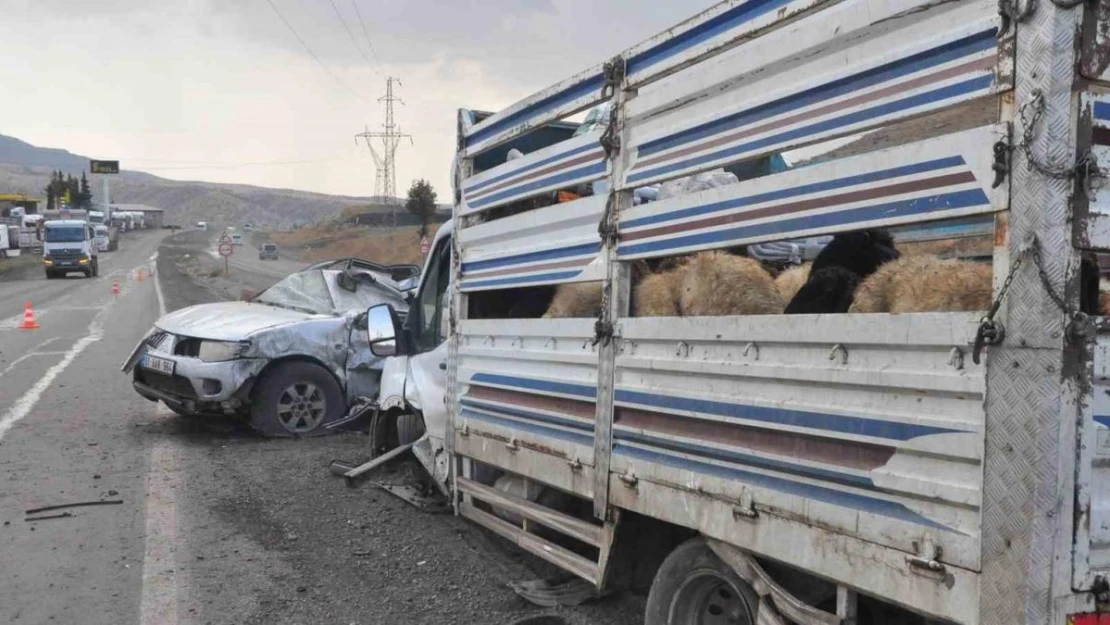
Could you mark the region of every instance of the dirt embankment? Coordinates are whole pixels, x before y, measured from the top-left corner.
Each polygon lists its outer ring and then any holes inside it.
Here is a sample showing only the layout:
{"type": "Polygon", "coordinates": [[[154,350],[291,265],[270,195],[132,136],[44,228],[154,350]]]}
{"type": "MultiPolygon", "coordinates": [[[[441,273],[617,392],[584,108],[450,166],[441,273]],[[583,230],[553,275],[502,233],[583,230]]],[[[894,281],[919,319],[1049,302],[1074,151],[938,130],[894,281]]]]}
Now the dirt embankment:
{"type": "MultiPolygon", "coordinates": [[[[324,226],[317,228],[300,229],[288,232],[272,232],[268,237],[286,254],[308,263],[347,257],[357,257],[388,264],[406,263],[421,264],[423,259],[420,250],[419,227],[414,226],[391,229],[357,226],[334,227],[324,226]]],[[[432,237],[439,225],[435,224],[428,226],[428,237],[432,237]]]]}

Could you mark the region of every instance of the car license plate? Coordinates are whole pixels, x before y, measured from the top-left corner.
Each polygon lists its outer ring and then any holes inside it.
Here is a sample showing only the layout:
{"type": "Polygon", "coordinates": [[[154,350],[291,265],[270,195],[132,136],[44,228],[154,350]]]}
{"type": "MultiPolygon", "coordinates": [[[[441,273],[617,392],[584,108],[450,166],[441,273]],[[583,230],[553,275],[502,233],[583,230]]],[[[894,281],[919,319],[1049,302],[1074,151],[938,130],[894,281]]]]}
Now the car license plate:
{"type": "Polygon", "coordinates": [[[168,375],[173,375],[175,370],[175,362],[172,360],[146,355],[141,362],[143,366],[154,371],[168,375]]]}

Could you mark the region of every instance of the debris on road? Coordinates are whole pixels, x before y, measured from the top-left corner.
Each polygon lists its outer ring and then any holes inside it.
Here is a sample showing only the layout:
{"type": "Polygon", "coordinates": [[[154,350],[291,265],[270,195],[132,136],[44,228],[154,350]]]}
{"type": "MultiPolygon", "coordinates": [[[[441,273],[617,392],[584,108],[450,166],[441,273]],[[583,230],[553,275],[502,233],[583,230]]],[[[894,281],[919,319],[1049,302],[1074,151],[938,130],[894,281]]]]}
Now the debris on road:
{"type": "Polygon", "coordinates": [[[72,513],[66,512],[56,514],[25,518],[25,522],[30,522],[54,519],[67,518],[75,516],[72,513]]]}
{"type": "Polygon", "coordinates": [[[600,593],[594,585],[578,577],[573,577],[561,582],[554,582],[547,580],[535,580],[520,582],[509,582],[510,588],[518,595],[531,603],[543,607],[568,606],[577,606],[589,600],[601,598],[605,593],[600,593]]]}
{"type": "Polygon", "coordinates": [[[407,443],[396,448],[368,462],[358,466],[353,466],[340,460],[333,460],[329,465],[329,470],[334,474],[344,477],[348,486],[353,487],[357,485],[357,478],[380,466],[381,466],[402,455],[413,447],[414,443],[407,443]]]}
{"type": "Polygon", "coordinates": [[[119,505],[124,503],[123,500],[94,500],[88,501],[54,505],[37,508],[33,509],[25,510],[25,515],[31,515],[50,511],[76,507],[81,507],[105,505],[119,505]]]}
{"type": "Polygon", "coordinates": [[[381,483],[375,483],[377,487],[426,512],[435,514],[452,512],[452,508],[443,497],[439,495],[438,491],[432,490],[430,495],[425,491],[410,485],[401,485],[381,483]]]}

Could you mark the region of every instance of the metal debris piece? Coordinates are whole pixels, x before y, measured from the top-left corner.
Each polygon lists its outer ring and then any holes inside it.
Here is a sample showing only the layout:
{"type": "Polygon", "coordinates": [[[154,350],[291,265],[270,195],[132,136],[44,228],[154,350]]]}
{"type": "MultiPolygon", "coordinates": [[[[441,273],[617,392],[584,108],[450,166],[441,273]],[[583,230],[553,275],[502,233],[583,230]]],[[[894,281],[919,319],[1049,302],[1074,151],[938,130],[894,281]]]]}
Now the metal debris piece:
{"type": "Polygon", "coordinates": [[[512,621],[509,625],[566,625],[566,620],[560,616],[551,614],[544,614],[542,615],[534,615],[528,616],[512,621]]]}
{"type": "Polygon", "coordinates": [[[345,478],[348,486],[352,487],[357,485],[356,479],[360,476],[400,456],[411,449],[414,443],[407,443],[396,448],[364,464],[354,467],[342,461],[334,460],[329,464],[329,468],[333,474],[340,475],[345,478]]]}
{"type": "Polygon", "coordinates": [[[380,483],[376,483],[377,487],[424,511],[435,514],[452,512],[452,507],[436,494],[429,496],[419,489],[410,485],[400,485],[380,483]]]}
{"type": "Polygon", "coordinates": [[[123,503],[123,500],[95,500],[47,506],[33,509],[25,510],[25,515],[32,515],[37,513],[76,507],[80,507],[106,505],[118,505],[123,503]]]}
{"type": "Polygon", "coordinates": [[[577,606],[589,600],[602,597],[605,593],[599,592],[594,585],[578,577],[573,577],[562,582],[552,582],[548,580],[535,580],[519,582],[509,582],[509,585],[515,593],[531,603],[543,607],[566,606],[577,606]]]}
{"type": "Polygon", "coordinates": [[[65,512],[56,514],[25,518],[25,522],[30,522],[46,520],[64,518],[73,517],[74,515],[68,512],[65,512]]]}

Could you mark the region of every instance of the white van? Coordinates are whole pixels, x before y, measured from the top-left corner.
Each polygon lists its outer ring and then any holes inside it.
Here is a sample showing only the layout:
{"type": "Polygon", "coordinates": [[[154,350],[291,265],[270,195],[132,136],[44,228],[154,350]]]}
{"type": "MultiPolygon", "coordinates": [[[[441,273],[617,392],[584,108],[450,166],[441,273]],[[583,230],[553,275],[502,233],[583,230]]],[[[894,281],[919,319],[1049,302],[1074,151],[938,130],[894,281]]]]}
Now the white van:
{"type": "Polygon", "coordinates": [[[207,231],[208,227],[207,228],[207,223],[204,221],[198,221],[195,226],[195,229],[199,231],[207,231]]]}
{"type": "Polygon", "coordinates": [[[95,225],[94,229],[96,246],[99,252],[105,252],[109,251],[110,239],[108,227],[103,225],[95,225]]]}

